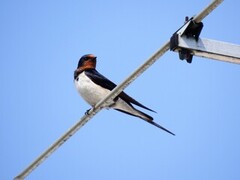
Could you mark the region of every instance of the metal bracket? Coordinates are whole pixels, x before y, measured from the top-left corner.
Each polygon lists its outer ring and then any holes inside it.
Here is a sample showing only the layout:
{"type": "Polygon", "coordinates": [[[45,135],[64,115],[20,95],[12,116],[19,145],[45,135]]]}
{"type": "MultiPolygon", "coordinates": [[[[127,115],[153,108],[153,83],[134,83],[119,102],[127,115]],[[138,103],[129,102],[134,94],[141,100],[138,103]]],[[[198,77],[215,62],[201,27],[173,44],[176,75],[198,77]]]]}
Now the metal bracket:
{"type": "Polygon", "coordinates": [[[193,62],[192,61],[193,55],[192,51],[186,48],[179,48],[179,37],[186,36],[184,37],[195,39],[196,43],[199,39],[199,37],[203,27],[203,23],[201,22],[198,23],[193,20],[193,16],[190,20],[187,16],[185,19],[185,24],[175,32],[172,36],[170,40],[170,50],[174,51],[177,50],[179,54],[179,58],[182,60],[184,60],[184,59],[189,63],[193,62]]]}
{"type": "Polygon", "coordinates": [[[213,59],[227,62],[236,63],[240,64],[240,45],[232,44],[224,42],[208,39],[203,39],[199,38],[201,31],[203,27],[203,23],[201,22],[198,23],[193,20],[193,18],[189,19],[186,16],[185,23],[185,24],[175,32],[172,36],[170,40],[170,51],[174,51],[179,53],[179,57],[181,60],[185,60],[189,63],[191,63],[194,55],[197,56],[213,59]]]}

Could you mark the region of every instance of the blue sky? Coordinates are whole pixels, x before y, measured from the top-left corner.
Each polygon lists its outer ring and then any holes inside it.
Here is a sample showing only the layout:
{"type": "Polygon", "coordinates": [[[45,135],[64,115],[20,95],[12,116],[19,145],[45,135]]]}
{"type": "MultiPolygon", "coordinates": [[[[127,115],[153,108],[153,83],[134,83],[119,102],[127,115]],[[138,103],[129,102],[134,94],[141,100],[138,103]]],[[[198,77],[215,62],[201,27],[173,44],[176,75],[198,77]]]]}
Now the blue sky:
{"type": "MultiPolygon", "coordinates": [[[[117,84],[121,82],[168,40],[171,36],[182,24],[186,15],[191,16],[202,10],[211,1],[207,0],[191,2],[186,0],[178,1],[152,1],[142,0],[103,1],[86,0],[78,1],[4,1],[0,2],[0,13],[1,27],[0,32],[1,44],[0,79],[1,83],[0,106],[0,140],[1,144],[0,179],[11,179],[23,170],[56,140],[78,121],[89,107],[81,98],[75,89],[73,82],[73,73],[81,56],[88,53],[94,53],[98,58],[97,69],[117,84]]],[[[188,64],[184,61],[179,61],[177,53],[168,52],[124,91],[158,113],[148,112],[157,122],[175,133],[174,137],[137,118],[125,115],[113,110],[104,110],[99,113],[26,178],[35,180],[50,179],[101,179],[110,180],[135,179],[170,180],[181,179],[188,180],[216,179],[220,180],[231,179],[240,179],[239,169],[240,165],[240,107],[239,87],[240,69],[239,65],[194,57],[192,64],[188,64]]],[[[240,44],[239,1],[230,0],[224,2],[211,14],[203,21],[204,25],[201,37],[209,38],[233,43],[240,44]]]]}

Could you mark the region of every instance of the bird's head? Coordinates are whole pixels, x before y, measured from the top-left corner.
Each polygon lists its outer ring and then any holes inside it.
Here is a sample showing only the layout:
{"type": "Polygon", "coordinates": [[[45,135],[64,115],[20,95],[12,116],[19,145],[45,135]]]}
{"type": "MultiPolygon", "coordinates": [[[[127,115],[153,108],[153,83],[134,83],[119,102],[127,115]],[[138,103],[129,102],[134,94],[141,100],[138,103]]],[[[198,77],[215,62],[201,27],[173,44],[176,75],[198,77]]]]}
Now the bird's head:
{"type": "Polygon", "coordinates": [[[78,64],[77,68],[74,72],[74,78],[83,71],[89,69],[95,69],[96,67],[96,59],[97,57],[92,54],[87,54],[83,56],[82,56],[79,61],[78,64]]]}
{"type": "Polygon", "coordinates": [[[92,69],[95,69],[96,67],[96,59],[97,57],[92,54],[89,54],[82,56],[79,61],[78,64],[77,70],[78,69],[80,68],[85,69],[90,69],[88,68],[92,69]]]}

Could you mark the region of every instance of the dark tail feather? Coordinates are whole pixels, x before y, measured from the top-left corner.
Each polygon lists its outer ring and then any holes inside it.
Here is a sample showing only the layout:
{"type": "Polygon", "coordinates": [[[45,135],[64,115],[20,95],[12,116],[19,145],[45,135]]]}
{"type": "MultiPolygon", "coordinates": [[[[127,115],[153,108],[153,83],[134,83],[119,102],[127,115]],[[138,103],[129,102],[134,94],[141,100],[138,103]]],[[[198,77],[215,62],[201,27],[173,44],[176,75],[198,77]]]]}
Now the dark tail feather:
{"type": "Polygon", "coordinates": [[[175,134],[170,131],[162,126],[152,121],[145,121],[165,131],[169,133],[170,134],[175,136],[175,134]]]}
{"type": "Polygon", "coordinates": [[[147,114],[144,113],[134,108],[134,109],[140,113],[141,114],[145,116],[145,118],[144,118],[140,116],[135,115],[128,112],[124,111],[120,109],[115,109],[115,110],[128,114],[133,116],[138,117],[151,124],[169,133],[170,133],[170,134],[175,136],[175,134],[165,128],[158,124],[154,122],[153,123],[153,118],[147,114]]]}
{"type": "Polygon", "coordinates": [[[141,114],[145,116],[143,119],[141,116],[137,116],[149,123],[169,133],[170,133],[170,134],[175,136],[175,134],[170,131],[162,126],[154,122],[152,117],[145,113],[143,113],[143,112],[138,110],[134,108],[134,109],[140,113],[141,114]]]}

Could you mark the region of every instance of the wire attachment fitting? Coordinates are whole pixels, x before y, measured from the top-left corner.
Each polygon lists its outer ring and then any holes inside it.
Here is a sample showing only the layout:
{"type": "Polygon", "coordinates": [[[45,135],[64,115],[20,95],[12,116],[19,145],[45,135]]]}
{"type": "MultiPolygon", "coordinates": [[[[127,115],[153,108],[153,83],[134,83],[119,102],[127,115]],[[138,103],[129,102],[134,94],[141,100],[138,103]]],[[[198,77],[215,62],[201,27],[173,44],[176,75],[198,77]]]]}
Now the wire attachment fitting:
{"type": "Polygon", "coordinates": [[[189,19],[188,17],[185,17],[185,22],[183,26],[174,33],[170,39],[170,49],[171,51],[175,51],[177,48],[179,53],[179,57],[181,60],[185,60],[189,63],[191,63],[192,62],[193,54],[191,50],[189,49],[179,47],[179,38],[180,38],[184,36],[187,38],[191,38],[195,39],[196,43],[199,39],[199,37],[203,27],[203,23],[201,22],[197,23],[197,22],[193,20],[193,17],[189,19]]]}

